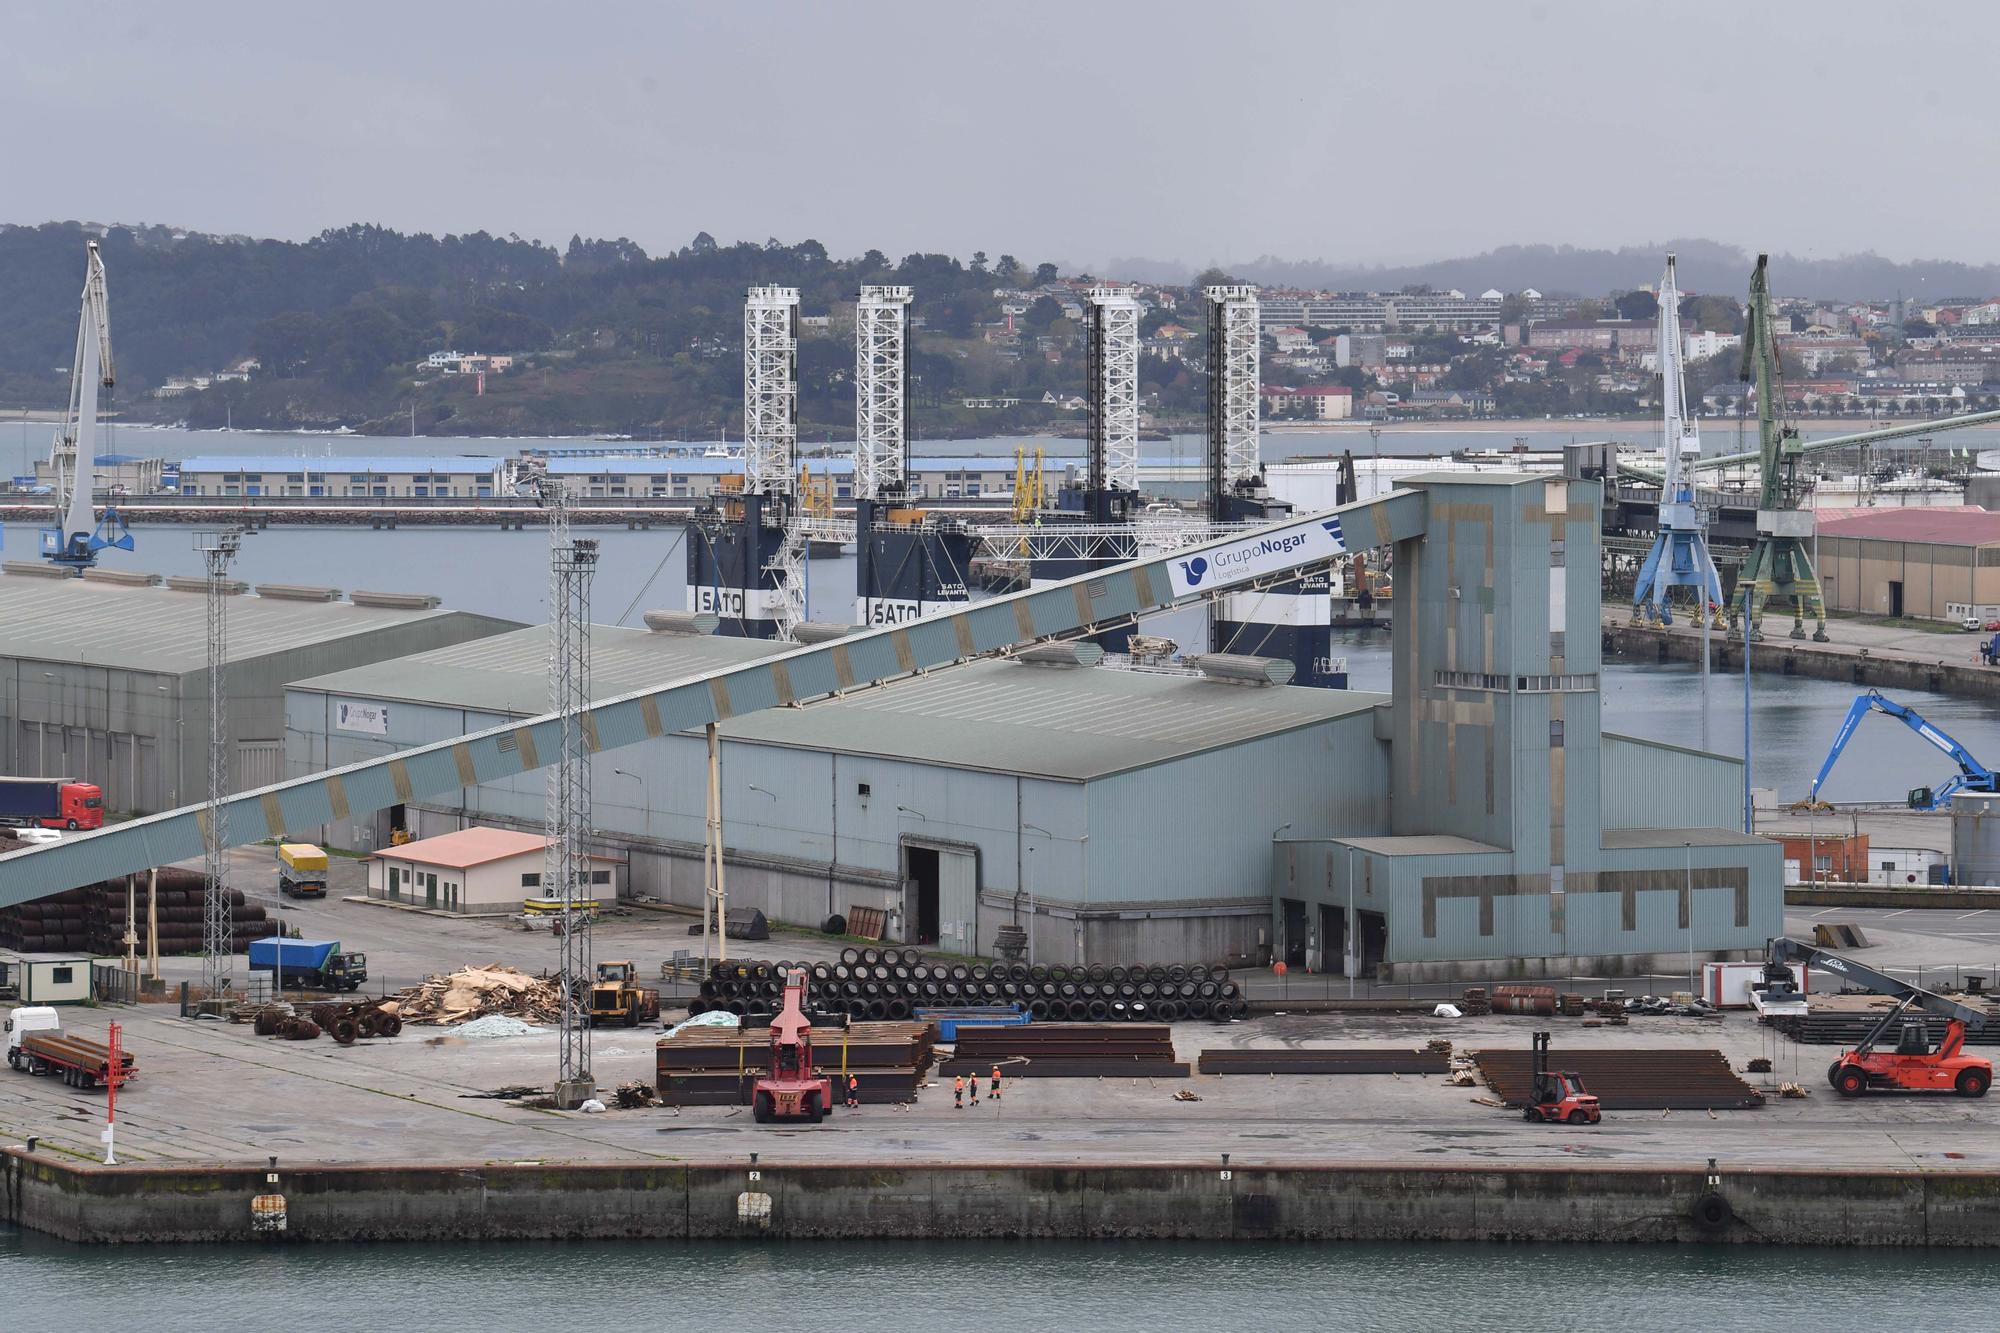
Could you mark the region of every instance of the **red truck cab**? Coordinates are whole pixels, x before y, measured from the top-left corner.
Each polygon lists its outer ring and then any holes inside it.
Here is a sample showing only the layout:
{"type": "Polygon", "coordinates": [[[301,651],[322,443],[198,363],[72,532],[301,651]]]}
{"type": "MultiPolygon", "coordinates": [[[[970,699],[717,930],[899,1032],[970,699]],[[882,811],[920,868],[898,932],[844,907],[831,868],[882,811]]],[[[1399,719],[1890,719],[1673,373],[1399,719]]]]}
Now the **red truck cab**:
{"type": "Polygon", "coordinates": [[[102,790],[94,784],[59,778],[34,778],[0,777],[0,823],[69,830],[89,830],[101,828],[104,822],[104,802],[102,790]]]}

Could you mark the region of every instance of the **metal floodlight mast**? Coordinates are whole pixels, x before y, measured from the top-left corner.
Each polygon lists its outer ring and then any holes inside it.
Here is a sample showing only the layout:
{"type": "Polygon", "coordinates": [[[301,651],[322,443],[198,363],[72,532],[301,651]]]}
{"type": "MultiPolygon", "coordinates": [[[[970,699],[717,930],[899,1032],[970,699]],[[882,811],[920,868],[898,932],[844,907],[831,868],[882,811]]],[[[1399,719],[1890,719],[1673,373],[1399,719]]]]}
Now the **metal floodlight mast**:
{"type": "Polygon", "coordinates": [[[227,609],[228,605],[227,574],[231,562],[240,549],[241,531],[230,528],[195,533],[194,548],[203,555],[206,578],[206,656],[209,721],[208,765],[204,827],[204,925],[201,981],[204,1000],[220,1000],[225,987],[234,943],[226,801],[231,793],[226,716],[227,609]]]}
{"type": "Polygon", "coordinates": [[[1256,286],[1209,286],[1203,290],[1208,301],[1209,413],[1209,495],[1211,506],[1239,484],[1260,477],[1260,305],[1256,286]]]}
{"type": "Polygon", "coordinates": [[[797,430],[797,399],[798,291],[788,287],[756,287],[749,290],[744,310],[744,428],[745,490],[756,495],[790,495],[795,483],[793,464],[797,430]]]}
{"type": "Polygon", "coordinates": [[[864,285],[861,290],[856,317],[856,393],[857,429],[854,492],[857,499],[877,500],[885,494],[902,494],[907,484],[909,346],[908,341],[908,308],[914,293],[908,286],[864,285]]]}
{"type": "Polygon", "coordinates": [[[548,776],[544,896],[558,901],[561,1008],[556,1098],[559,1105],[572,1106],[595,1094],[591,1069],[589,1004],[592,966],[590,863],[586,843],[591,817],[591,743],[583,716],[590,702],[590,584],[598,556],[598,541],[571,537],[569,496],[560,478],[544,475],[538,486],[548,517],[551,547],[549,672],[552,708],[558,722],[558,757],[548,776]]]}
{"type": "Polygon", "coordinates": [[[1091,306],[1090,371],[1089,480],[1092,491],[1100,494],[1106,490],[1137,491],[1139,467],[1139,305],[1126,288],[1094,287],[1086,293],[1091,306]]]}

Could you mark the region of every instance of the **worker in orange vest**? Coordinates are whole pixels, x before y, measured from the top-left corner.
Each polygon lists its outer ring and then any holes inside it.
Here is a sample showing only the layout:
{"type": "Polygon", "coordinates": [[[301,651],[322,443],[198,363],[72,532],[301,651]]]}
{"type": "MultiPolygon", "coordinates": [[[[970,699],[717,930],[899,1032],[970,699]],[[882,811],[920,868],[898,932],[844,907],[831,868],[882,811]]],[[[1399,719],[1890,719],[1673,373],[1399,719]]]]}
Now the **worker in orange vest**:
{"type": "Polygon", "coordinates": [[[964,1096],[965,1080],[962,1074],[954,1077],[954,1087],[955,1109],[964,1109],[964,1096]]]}
{"type": "Polygon", "coordinates": [[[858,1108],[860,1104],[859,1097],[858,1077],[850,1073],[847,1081],[846,1096],[846,1107],[851,1108],[858,1108]]]}
{"type": "Polygon", "coordinates": [[[1001,1082],[1002,1076],[1000,1066],[996,1063],[991,1069],[990,1097],[997,1102],[1001,1097],[1001,1082]]]}
{"type": "Polygon", "coordinates": [[[976,1069],[970,1072],[967,1082],[970,1104],[976,1108],[978,1102],[978,1095],[979,1079],[976,1069]]]}

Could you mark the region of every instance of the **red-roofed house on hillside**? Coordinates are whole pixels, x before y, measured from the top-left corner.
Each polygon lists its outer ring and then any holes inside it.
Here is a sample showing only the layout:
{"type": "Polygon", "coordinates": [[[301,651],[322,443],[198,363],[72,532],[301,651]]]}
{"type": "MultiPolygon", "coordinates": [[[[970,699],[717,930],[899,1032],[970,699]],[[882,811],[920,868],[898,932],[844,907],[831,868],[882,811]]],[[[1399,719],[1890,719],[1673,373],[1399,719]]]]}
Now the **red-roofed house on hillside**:
{"type": "MultiPolygon", "coordinates": [[[[548,840],[544,834],[489,827],[473,827],[384,849],[369,858],[368,896],[417,907],[470,914],[519,913],[527,899],[550,896],[542,881],[548,840]]],[[[616,858],[592,856],[590,874],[591,894],[607,904],[617,898],[624,862],[616,858]]]]}
{"type": "Polygon", "coordinates": [[[1957,621],[1969,615],[1985,620],[2000,617],[2000,514],[1976,507],[1925,506],[1840,509],[1819,511],[1819,570],[1828,609],[1866,614],[1957,621]]]}

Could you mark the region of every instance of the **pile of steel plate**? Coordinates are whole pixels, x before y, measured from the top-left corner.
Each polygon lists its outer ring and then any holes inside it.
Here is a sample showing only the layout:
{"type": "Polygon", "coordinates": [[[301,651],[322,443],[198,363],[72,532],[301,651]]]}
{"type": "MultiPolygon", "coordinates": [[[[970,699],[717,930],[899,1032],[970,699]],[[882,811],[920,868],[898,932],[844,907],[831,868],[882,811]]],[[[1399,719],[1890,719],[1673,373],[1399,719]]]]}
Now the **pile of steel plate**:
{"type": "MultiPolygon", "coordinates": [[[[690,1026],[659,1040],[656,1051],[657,1086],[662,1103],[670,1106],[749,1105],[752,1083],[769,1068],[769,1026],[741,1027],[690,1026]]],[[[912,1100],[932,1057],[936,1028],[928,1022],[861,1022],[839,1027],[815,1027],[813,1037],[815,1065],[836,1082],[836,1106],[845,1101],[845,1079],[850,1073],[858,1080],[860,1098],[865,1104],[912,1100]]]]}
{"type": "MultiPolygon", "coordinates": [[[[1693,1048],[1654,1049],[1564,1049],[1550,1052],[1549,1069],[1576,1073],[1605,1110],[1713,1110],[1754,1108],[1764,1104],[1764,1095],[1739,1077],[1719,1050],[1693,1048]]],[[[1532,1055],[1524,1048],[1471,1052],[1482,1078],[1498,1097],[1509,1106],[1525,1106],[1532,1093],[1532,1055]]]]}
{"type": "Polygon", "coordinates": [[[1392,1048],[1223,1048],[1202,1050],[1198,1058],[1198,1071],[1204,1074],[1443,1074],[1448,1072],[1449,1058],[1446,1053],[1392,1048]]]}
{"type": "Polygon", "coordinates": [[[1018,1027],[963,1029],[953,1055],[942,1064],[942,1074],[970,1073],[984,1075],[997,1065],[1006,1077],[1187,1077],[1190,1066],[1176,1059],[1170,1028],[1160,1025],[1100,1024],[1034,1024],[1018,1027]]]}

